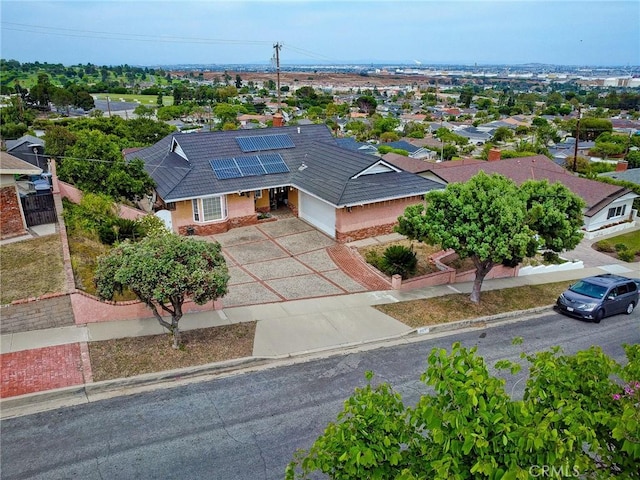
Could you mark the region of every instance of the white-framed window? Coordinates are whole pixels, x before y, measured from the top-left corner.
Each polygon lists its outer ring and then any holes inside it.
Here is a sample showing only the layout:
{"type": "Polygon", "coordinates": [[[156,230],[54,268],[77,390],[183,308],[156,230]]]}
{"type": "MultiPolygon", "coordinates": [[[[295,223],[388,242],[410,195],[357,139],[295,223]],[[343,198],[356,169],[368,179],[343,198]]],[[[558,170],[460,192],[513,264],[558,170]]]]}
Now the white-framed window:
{"type": "Polygon", "coordinates": [[[623,216],[625,213],[626,208],[626,204],[624,205],[610,208],[608,211],[607,218],[608,219],[615,217],[623,216]]]}
{"type": "Polygon", "coordinates": [[[257,199],[261,199],[262,197],[262,190],[255,190],[254,193],[254,198],[257,199]]]}
{"type": "Polygon", "coordinates": [[[224,199],[225,198],[217,196],[215,197],[208,197],[197,199],[193,199],[192,202],[193,218],[195,222],[203,223],[221,220],[226,217],[226,211],[224,199]]]}

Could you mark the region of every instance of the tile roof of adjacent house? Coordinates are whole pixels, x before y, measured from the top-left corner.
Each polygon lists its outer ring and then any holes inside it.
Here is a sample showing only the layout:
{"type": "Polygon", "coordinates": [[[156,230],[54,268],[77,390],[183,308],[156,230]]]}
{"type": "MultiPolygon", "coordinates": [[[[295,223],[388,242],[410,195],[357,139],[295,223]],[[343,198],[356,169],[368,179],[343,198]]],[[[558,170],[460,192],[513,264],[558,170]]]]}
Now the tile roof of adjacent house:
{"type": "Polygon", "coordinates": [[[481,170],[488,174],[498,173],[513,180],[518,185],[528,180],[547,180],[551,183],[560,182],[584,200],[587,206],[585,216],[592,216],[613,200],[631,192],[625,188],[579,177],[572,174],[543,155],[536,156],[506,159],[490,162],[482,161],[464,164],[457,161],[432,164],[429,170],[447,183],[460,182],[466,181],[481,170]]]}
{"type": "Polygon", "coordinates": [[[382,156],[382,159],[391,164],[405,171],[417,174],[428,170],[432,163],[390,152],[382,156]]]}
{"type": "Polygon", "coordinates": [[[145,168],[157,184],[158,194],[167,202],[183,200],[210,195],[217,195],[292,185],[301,190],[316,196],[337,206],[353,205],[423,194],[435,188],[442,188],[437,183],[398,169],[376,157],[338,147],[329,129],[324,125],[307,125],[264,129],[250,131],[240,130],[185,134],[173,133],[152,146],[125,155],[127,159],[140,158],[145,162],[145,168]],[[211,167],[210,160],[234,158],[262,153],[279,154],[288,168],[289,172],[219,179],[211,167]],[[264,136],[287,135],[294,147],[275,148],[264,152],[244,152],[236,139],[256,135],[264,136]]]}

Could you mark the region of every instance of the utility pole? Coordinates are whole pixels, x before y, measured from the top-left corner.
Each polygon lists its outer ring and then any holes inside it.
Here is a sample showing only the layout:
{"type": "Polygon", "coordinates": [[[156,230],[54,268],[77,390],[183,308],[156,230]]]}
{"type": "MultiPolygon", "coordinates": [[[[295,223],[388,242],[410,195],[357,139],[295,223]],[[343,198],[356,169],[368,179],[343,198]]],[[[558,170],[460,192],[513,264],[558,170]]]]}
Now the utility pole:
{"type": "Polygon", "coordinates": [[[277,79],[277,93],[278,109],[278,113],[281,113],[280,86],[280,69],[279,52],[282,47],[281,43],[276,43],[273,47],[275,50],[276,67],[277,79]]]}
{"type": "Polygon", "coordinates": [[[579,137],[580,127],[581,111],[581,107],[579,103],[578,108],[578,115],[576,129],[576,135],[574,149],[573,172],[575,173],[577,170],[577,165],[578,147],[579,137]]]}

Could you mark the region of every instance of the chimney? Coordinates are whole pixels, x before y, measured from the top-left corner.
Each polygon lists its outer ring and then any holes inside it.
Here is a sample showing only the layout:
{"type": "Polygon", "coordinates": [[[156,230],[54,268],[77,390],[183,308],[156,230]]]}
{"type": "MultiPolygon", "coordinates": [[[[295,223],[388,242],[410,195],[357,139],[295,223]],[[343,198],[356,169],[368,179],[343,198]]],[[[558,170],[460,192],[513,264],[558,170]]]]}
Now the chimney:
{"type": "Polygon", "coordinates": [[[273,127],[282,127],[284,124],[284,119],[282,114],[278,112],[273,115],[273,117],[272,121],[273,127]]]}
{"type": "Polygon", "coordinates": [[[488,161],[497,161],[501,160],[501,153],[500,149],[495,148],[491,148],[488,153],[488,161]]]}
{"type": "Polygon", "coordinates": [[[628,162],[626,161],[618,161],[616,165],[616,170],[614,171],[619,172],[626,171],[628,167],[628,162]]]}

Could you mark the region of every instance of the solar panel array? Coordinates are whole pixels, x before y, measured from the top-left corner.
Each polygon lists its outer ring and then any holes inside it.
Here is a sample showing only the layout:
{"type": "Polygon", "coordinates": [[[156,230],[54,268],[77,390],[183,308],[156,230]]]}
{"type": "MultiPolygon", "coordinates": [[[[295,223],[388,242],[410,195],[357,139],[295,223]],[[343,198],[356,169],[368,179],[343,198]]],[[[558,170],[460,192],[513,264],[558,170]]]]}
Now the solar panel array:
{"type": "Polygon", "coordinates": [[[290,171],[280,154],[266,154],[262,155],[255,155],[216,159],[210,160],[210,164],[216,176],[219,180],[271,174],[282,173],[286,173],[290,171]]]}
{"type": "Polygon", "coordinates": [[[294,148],[295,146],[291,138],[288,134],[271,134],[269,135],[236,137],[236,141],[243,152],[251,152],[271,150],[279,149],[294,148]]]}

